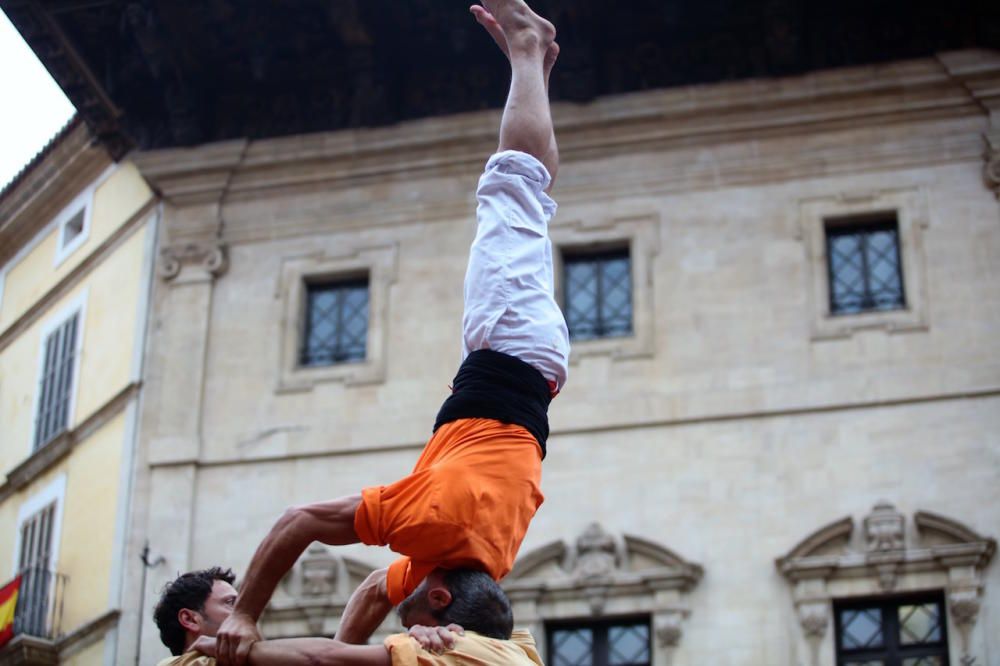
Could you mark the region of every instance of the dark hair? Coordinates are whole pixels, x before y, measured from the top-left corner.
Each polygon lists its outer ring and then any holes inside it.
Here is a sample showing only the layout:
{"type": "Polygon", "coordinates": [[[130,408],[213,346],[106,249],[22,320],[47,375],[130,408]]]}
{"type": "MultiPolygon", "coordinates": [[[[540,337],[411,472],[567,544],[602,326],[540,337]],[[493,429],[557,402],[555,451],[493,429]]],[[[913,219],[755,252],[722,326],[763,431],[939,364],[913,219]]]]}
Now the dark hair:
{"type": "Polygon", "coordinates": [[[513,630],[513,615],[509,599],[500,586],[485,572],[467,569],[454,569],[447,572],[443,578],[452,596],[452,602],[448,607],[431,612],[443,626],[454,622],[466,629],[488,637],[505,640],[509,639],[513,630]]]}
{"type": "Polygon", "coordinates": [[[213,567],[208,569],[190,572],[181,575],[163,588],[160,599],[154,610],[154,620],[160,631],[161,642],[176,656],[183,653],[185,645],[185,630],[180,624],[178,615],[182,608],[202,612],[206,601],[211,594],[215,581],[220,580],[233,585],[235,575],[232,570],[213,567]]]}

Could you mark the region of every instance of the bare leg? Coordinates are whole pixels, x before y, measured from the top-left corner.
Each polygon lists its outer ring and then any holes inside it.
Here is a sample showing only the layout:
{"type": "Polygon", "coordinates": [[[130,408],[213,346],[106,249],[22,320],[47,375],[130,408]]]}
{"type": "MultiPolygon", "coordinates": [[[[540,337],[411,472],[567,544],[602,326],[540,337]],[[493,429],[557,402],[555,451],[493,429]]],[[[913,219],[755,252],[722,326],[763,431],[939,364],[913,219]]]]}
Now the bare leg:
{"type": "Polygon", "coordinates": [[[551,23],[533,13],[523,0],[484,0],[485,8],[474,4],[470,9],[476,19],[487,30],[510,61],[512,74],[510,90],[501,123],[499,151],[516,150],[530,154],[543,163],[554,182],[558,168],[558,151],[554,134],[548,97],[549,75],[559,53],[558,45],[554,42],[555,30],[551,23]]]}

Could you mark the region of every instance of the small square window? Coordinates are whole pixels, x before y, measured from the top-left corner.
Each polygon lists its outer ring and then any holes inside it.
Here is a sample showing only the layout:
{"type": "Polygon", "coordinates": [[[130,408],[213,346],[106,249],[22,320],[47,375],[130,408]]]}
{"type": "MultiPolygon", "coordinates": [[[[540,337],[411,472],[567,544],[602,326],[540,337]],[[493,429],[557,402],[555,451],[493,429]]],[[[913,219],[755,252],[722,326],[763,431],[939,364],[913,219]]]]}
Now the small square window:
{"type": "Polygon", "coordinates": [[[82,208],[66,221],[62,227],[61,248],[65,248],[75,240],[83,233],[85,220],[86,209],[82,208]]]}
{"type": "Polygon", "coordinates": [[[364,360],[366,356],[368,329],[369,299],[368,279],[360,279],[331,281],[319,283],[307,283],[305,291],[305,314],[300,359],[300,365],[310,367],[323,366],[364,360]]]}
{"type": "Polygon", "coordinates": [[[584,340],[632,335],[633,329],[632,278],[632,264],[629,250],[626,248],[596,253],[565,253],[564,258],[564,307],[571,340],[584,340]]]}
{"type": "Polygon", "coordinates": [[[906,308],[897,219],[893,217],[860,222],[849,220],[828,220],[825,227],[829,285],[830,314],[844,315],[902,309],[906,308]]]}

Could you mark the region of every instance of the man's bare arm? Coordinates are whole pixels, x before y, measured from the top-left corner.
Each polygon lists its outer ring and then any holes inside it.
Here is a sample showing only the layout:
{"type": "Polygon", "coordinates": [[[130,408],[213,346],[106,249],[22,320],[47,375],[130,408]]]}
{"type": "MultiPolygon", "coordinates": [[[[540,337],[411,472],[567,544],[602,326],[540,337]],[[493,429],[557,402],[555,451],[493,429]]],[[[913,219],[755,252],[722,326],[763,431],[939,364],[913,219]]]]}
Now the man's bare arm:
{"type": "Polygon", "coordinates": [[[380,569],[369,575],[366,579],[354,592],[348,602],[335,638],[339,641],[352,644],[365,644],[373,633],[382,623],[392,609],[386,586],[387,569],[380,569]]]}
{"type": "Polygon", "coordinates": [[[290,508],[281,516],[261,543],[250,562],[232,615],[222,625],[218,633],[218,660],[225,666],[245,666],[251,645],[261,638],[255,625],[276,586],[298,558],[314,540],[333,545],[356,543],[358,539],[353,526],[354,515],[360,502],[360,494],[319,503],[290,508]]]}
{"type": "MultiPolygon", "coordinates": [[[[392,662],[389,650],[382,645],[370,646],[351,645],[335,640],[320,638],[297,638],[262,641],[255,642],[250,650],[248,662],[251,666],[391,666],[392,662]]],[[[194,643],[191,649],[216,658],[217,643],[215,638],[202,637],[194,643]]]]}

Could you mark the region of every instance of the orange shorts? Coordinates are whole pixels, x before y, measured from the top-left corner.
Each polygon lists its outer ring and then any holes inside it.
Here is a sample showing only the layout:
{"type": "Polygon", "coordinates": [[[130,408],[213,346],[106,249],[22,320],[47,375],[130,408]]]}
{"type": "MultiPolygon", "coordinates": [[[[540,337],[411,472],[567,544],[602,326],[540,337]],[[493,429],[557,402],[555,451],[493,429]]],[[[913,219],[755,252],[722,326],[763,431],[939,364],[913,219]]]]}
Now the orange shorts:
{"type": "Polygon", "coordinates": [[[469,567],[483,570],[498,581],[509,572],[531,520],[544,498],[540,490],[541,472],[541,450],[535,438],[522,426],[481,418],[460,419],[441,426],[426,445],[411,475],[390,485],[365,488],[353,522],[359,540],[368,545],[386,545],[403,556],[388,568],[388,596],[395,606],[408,596],[433,569],[469,567]]]}

